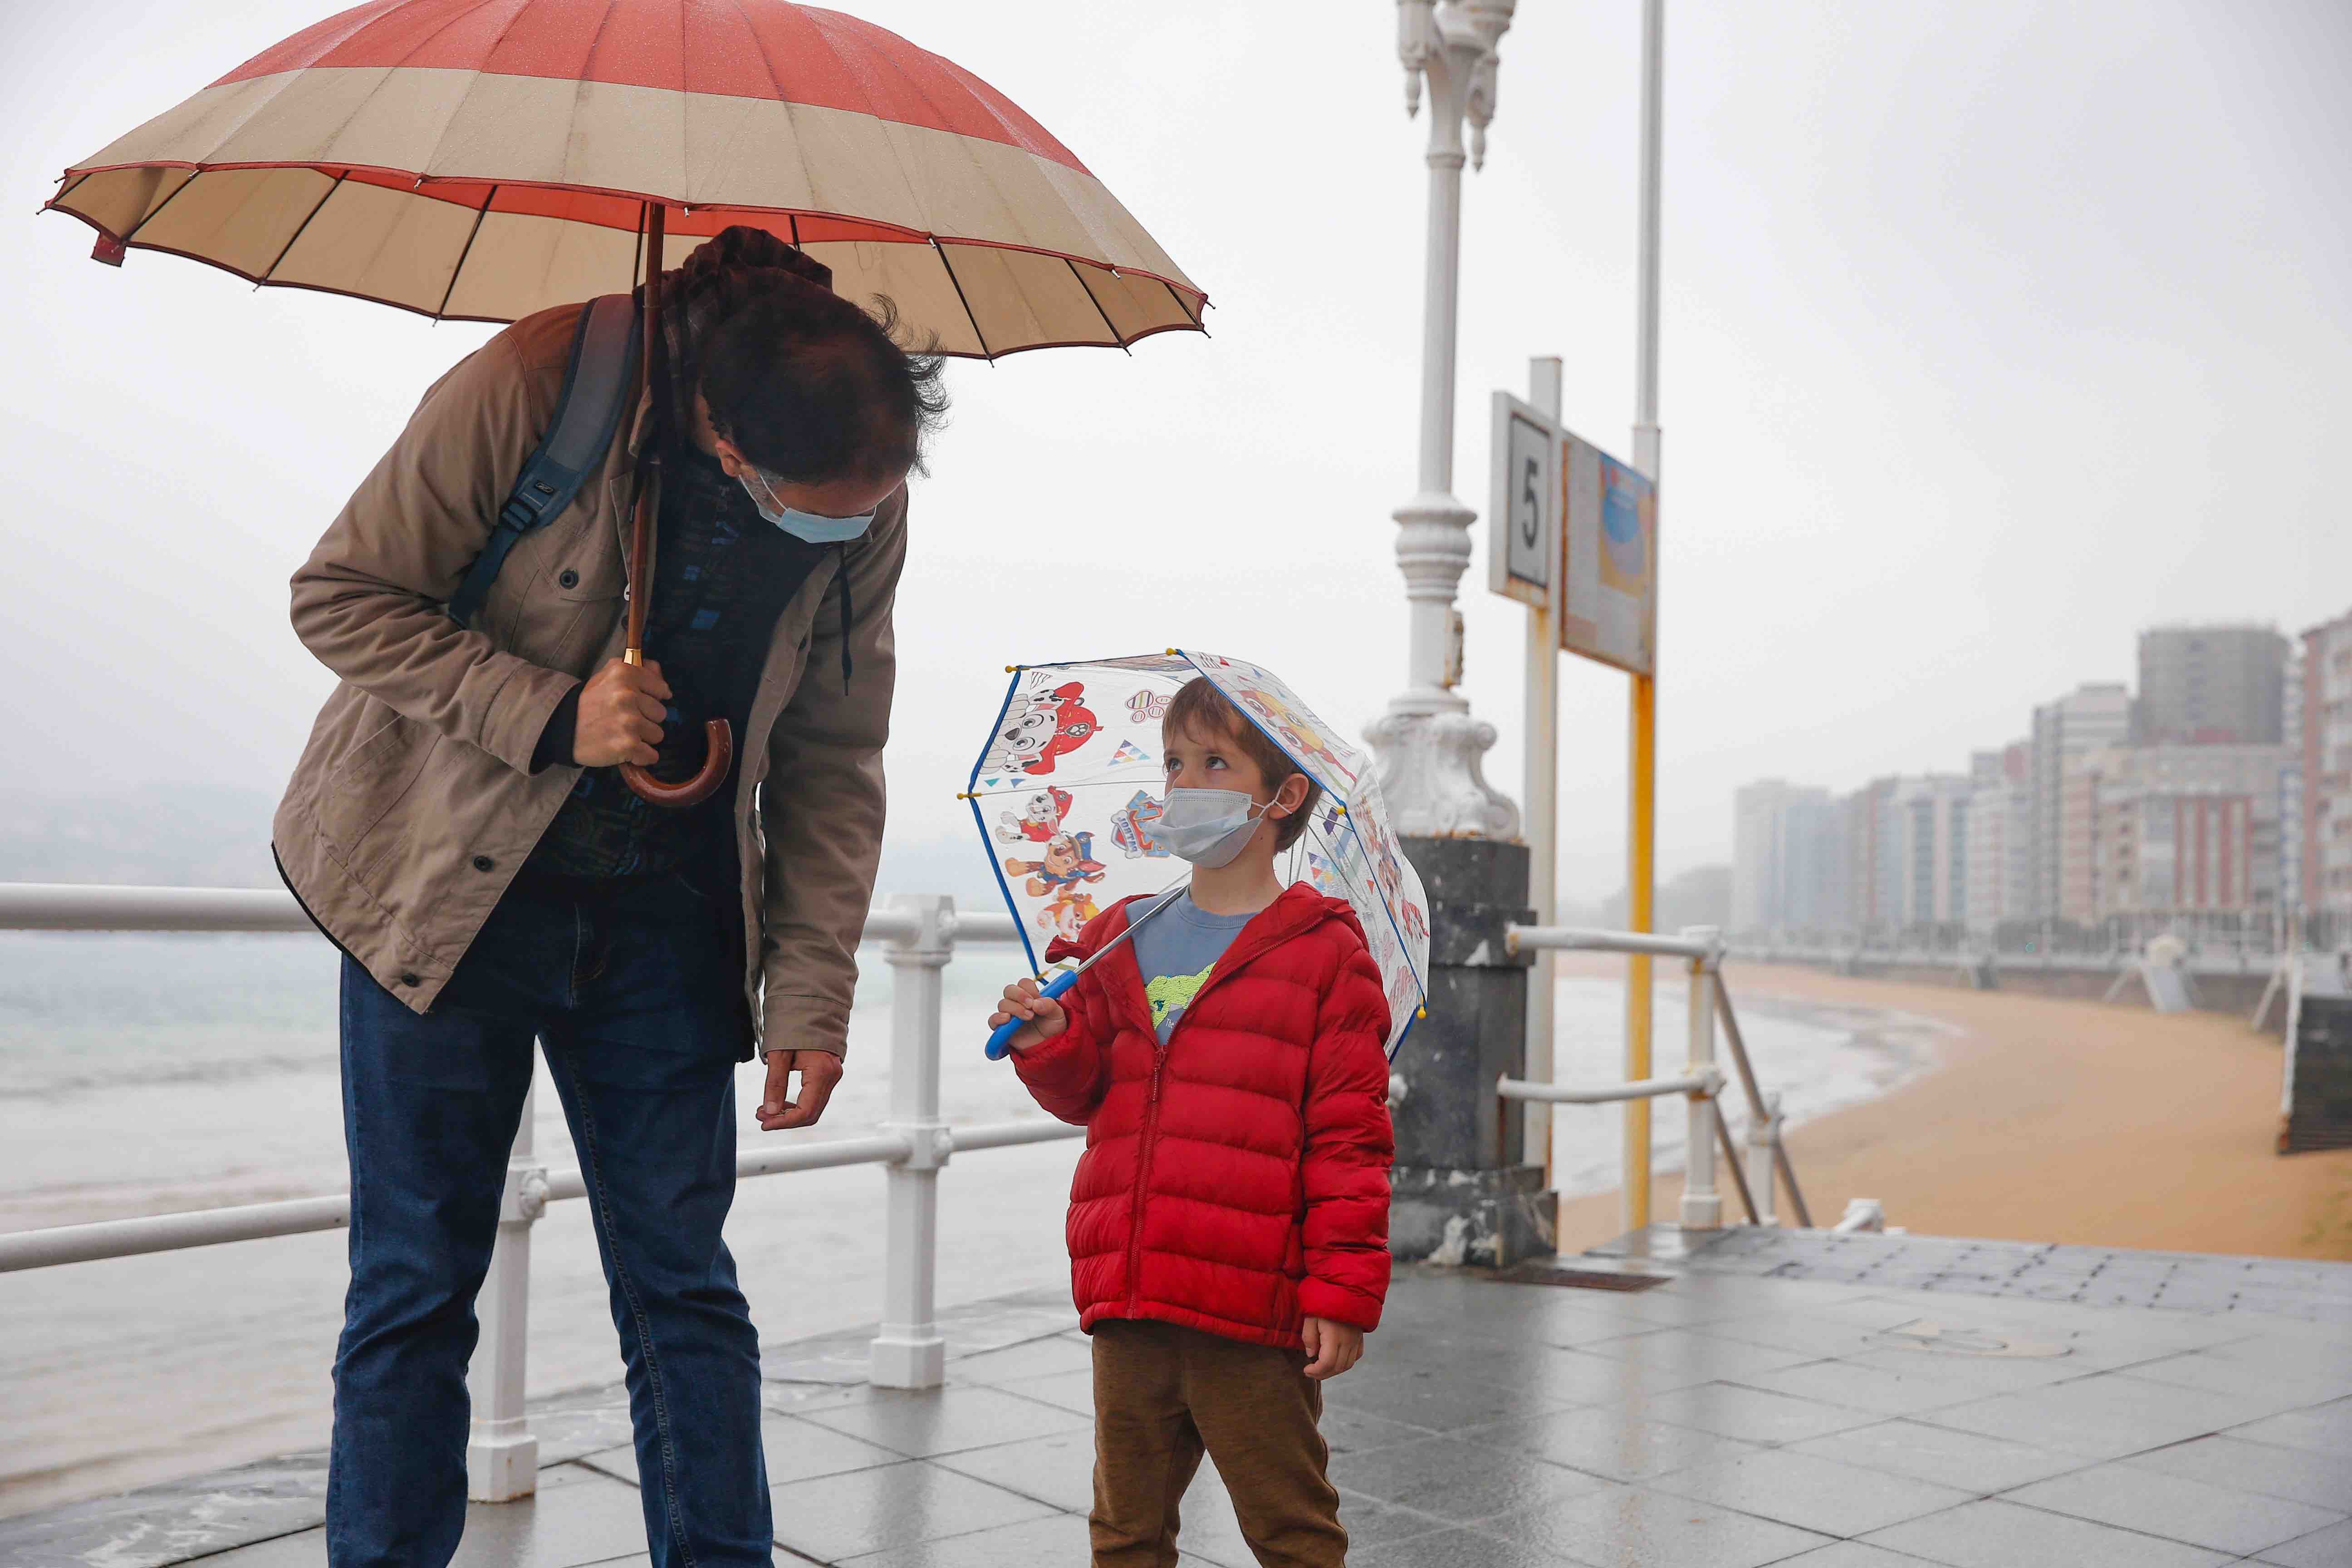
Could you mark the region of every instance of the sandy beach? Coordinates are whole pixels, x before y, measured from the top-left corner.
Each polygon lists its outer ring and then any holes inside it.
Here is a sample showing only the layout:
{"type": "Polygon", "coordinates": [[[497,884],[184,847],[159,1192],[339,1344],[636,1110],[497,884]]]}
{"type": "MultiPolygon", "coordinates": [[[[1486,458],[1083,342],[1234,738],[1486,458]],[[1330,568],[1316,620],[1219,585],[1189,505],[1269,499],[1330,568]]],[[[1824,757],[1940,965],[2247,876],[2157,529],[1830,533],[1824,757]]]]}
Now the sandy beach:
{"type": "MultiPolygon", "coordinates": [[[[1832,1223],[1854,1195],[1881,1199],[1890,1224],[1925,1234],[2325,1259],[2352,1259],[2352,1151],[2276,1155],[2282,1047],[2238,1017],[2204,1012],[2167,1016],[2124,1005],[1843,978],[1796,967],[1744,965],[1727,972],[1734,998],[1883,1009],[1936,1019],[1952,1026],[1939,1040],[1937,1065],[1879,1098],[1832,1112],[1791,1132],[1789,1146],[1818,1224],[1832,1223]]],[[[1562,1202],[1561,1248],[1588,1246],[1619,1233],[1619,1198],[1612,1193],[1562,1202]]],[[[1681,1180],[1661,1176],[1654,1212],[1670,1217],[1681,1180]]],[[[1607,961],[1579,961],[1578,973],[1609,973],[1607,961]]],[[[1756,1069],[1769,1089],[1773,1065],[1759,1053],[1756,1069]]],[[[1661,1034],[1662,1066],[1676,1045],[1661,1034]]],[[[1678,1105],[1659,1113],[1679,1122],[1678,1105]]]]}

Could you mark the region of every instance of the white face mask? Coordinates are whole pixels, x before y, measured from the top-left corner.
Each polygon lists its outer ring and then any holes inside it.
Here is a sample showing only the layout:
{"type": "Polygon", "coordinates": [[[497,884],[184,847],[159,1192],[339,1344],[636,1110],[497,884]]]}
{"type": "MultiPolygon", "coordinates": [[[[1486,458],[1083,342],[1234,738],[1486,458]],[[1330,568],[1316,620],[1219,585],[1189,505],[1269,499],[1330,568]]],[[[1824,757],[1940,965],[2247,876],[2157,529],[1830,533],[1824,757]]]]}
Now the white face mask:
{"type": "Polygon", "coordinates": [[[1259,804],[1244,792],[1220,789],[1171,788],[1167,791],[1160,816],[1152,826],[1150,833],[1178,857],[1202,868],[1220,869],[1236,858],[1253,837],[1271,803],[1259,804]]]}
{"type": "Polygon", "coordinates": [[[773,480],[757,467],[743,459],[739,479],[765,521],[803,542],[821,544],[845,542],[862,537],[868,530],[877,513],[872,511],[852,518],[827,518],[784,506],[776,495],[773,480]]]}

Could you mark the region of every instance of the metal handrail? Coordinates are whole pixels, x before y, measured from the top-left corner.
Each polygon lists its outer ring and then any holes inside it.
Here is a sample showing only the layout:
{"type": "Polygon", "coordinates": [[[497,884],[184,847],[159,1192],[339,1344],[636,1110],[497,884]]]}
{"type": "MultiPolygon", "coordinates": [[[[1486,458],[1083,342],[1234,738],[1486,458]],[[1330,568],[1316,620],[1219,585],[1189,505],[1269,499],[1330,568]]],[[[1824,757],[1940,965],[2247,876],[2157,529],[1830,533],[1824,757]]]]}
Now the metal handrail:
{"type": "Polygon", "coordinates": [[[1503,1077],[1496,1081],[1496,1097],[1505,1102],[1591,1105],[1685,1096],[1690,1117],[1681,1225],[1686,1230],[1715,1230],[1721,1223],[1721,1199],[1715,1187],[1717,1152],[1751,1224],[1775,1224],[1775,1181],[1784,1182],[1799,1224],[1810,1229],[1813,1222],[1781,1136],[1778,1097],[1761,1093],[1720,968],[1727,949],[1714,928],[1688,928],[1679,936],[1566,927],[1514,926],[1506,929],[1506,947],[1513,956],[1528,951],[1585,951],[1685,959],[1689,972],[1689,1065],[1684,1074],[1603,1085],[1556,1085],[1503,1077]],[[1748,1110],[1746,1161],[1735,1147],[1718,1103],[1727,1080],[1715,1063],[1715,1041],[1719,1024],[1748,1110]]]}
{"type": "MultiPolygon", "coordinates": [[[[889,1182],[881,1331],[873,1342],[869,1380],[884,1387],[936,1387],[943,1381],[945,1342],[936,1326],[937,1178],[953,1154],[1083,1137],[1083,1127],[1041,1119],[950,1127],[940,1116],[942,975],[958,942],[1012,943],[1021,932],[1009,914],[955,911],[949,898],[929,895],[898,898],[870,909],[861,940],[885,943],[894,979],[889,1119],[871,1134],[764,1146],[738,1153],[737,1176],[754,1177],[868,1163],[884,1165],[889,1182]]],[[[490,1272],[477,1300],[481,1331],[472,1370],[475,1418],[467,1452],[470,1497],[477,1501],[507,1501],[534,1491],[538,1449],[524,1405],[530,1230],[550,1203],[586,1196],[583,1172],[538,1164],[532,1153],[534,1093],[527,1095],[507,1175],[490,1272]]],[[[62,931],[308,932],[316,929],[292,896],[282,889],[190,889],[0,883],[0,930],[62,931]]],[[[350,1220],[349,1196],[338,1194],[0,1234],[0,1273],[342,1228],[350,1220]]]]}

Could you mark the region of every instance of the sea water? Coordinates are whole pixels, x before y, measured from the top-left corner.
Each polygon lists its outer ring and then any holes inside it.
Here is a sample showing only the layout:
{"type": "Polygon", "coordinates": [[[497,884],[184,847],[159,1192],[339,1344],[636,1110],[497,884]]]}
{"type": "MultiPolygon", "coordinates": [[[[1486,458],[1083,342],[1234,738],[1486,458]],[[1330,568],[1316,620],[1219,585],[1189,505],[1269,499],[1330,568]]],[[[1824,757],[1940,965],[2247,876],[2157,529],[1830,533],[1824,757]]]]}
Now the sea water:
{"type": "MultiPolygon", "coordinates": [[[[335,1036],[338,955],[311,937],[0,934],[0,1229],[10,1230],[339,1192],[345,1186],[335,1036]]],[[[0,1514],[323,1442],[344,1275],[339,1231],[0,1276],[0,1514]]],[[[883,1173],[871,1166],[755,1179],[741,1186],[727,1234],[764,1341],[844,1330],[877,1319],[882,1270],[883,1173]]],[[[1060,1142],[960,1155],[941,1176],[939,1289],[945,1303],[1066,1282],[1061,1215],[1077,1144],[1060,1142]]],[[[1792,1123],[1880,1092],[1927,1059],[1929,1026],[1877,1013],[1748,1005],[1742,1019],[1760,1078],[1783,1092],[1792,1123]]],[[[530,1384],[534,1394],[611,1381],[620,1370],[586,1205],[565,1202],[534,1229],[530,1384]]],[[[942,1104],[951,1123],[1043,1118],[1006,1066],[983,1059],[984,1017],[1019,963],[1009,949],[969,948],[947,969],[942,1104]]],[[[846,1073],[820,1128],[781,1135],[757,1130],[760,1071],[747,1063],[736,1083],[743,1144],[856,1135],[887,1115],[891,1002],[889,968],[869,949],[853,1019],[846,1073]]],[[[1611,978],[1569,977],[1559,982],[1557,1079],[1586,1083],[1622,1079],[1623,986],[1611,978]]],[[[1555,1159],[1564,1194],[1605,1190],[1617,1183],[1620,1111],[1564,1107],[1555,1113],[1555,1159]]],[[[1677,1071],[1685,1053],[1679,984],[1661,984],[1655,997],[1656,1071],[1677,1071]]],[[[542,1076],[534,1126],[537,1154],[551,1166],[574,1163],[568,1130],[542,1076]]],[[[1678,1165],[1683,1127],[1678,1100],[1655,1118],[1659,1168],[1678,1165]]]]}

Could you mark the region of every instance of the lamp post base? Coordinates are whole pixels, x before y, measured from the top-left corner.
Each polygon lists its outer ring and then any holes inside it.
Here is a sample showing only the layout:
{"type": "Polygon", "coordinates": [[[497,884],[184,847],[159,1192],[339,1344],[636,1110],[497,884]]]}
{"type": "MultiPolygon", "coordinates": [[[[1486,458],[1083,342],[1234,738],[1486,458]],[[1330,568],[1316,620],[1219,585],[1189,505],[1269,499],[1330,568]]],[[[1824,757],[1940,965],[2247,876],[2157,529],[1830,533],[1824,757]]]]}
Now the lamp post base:
{"type": "Polygon", "coordinates": [[[1482,837],[1512,841],[1519,837],[1520,815],[1517,805],[1493,789],[1483,777],[1483,757],[1498,737],[1494,724],[1472,716],[1462,700],[1442,691],[1402,697],[1366,729],[1381,785],[1397,833],[1415,837],[1482,837]]]}

